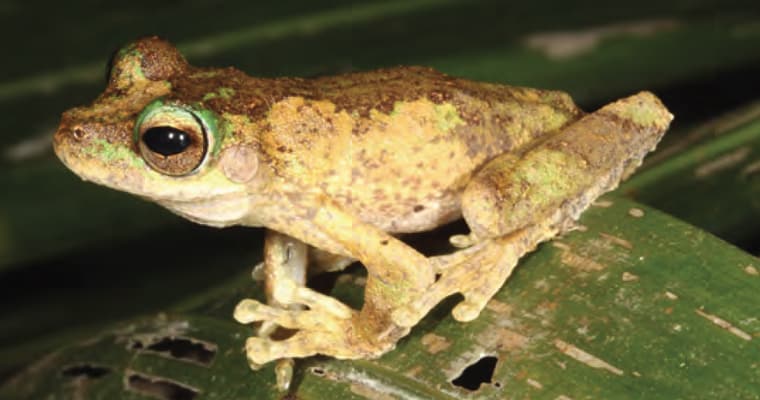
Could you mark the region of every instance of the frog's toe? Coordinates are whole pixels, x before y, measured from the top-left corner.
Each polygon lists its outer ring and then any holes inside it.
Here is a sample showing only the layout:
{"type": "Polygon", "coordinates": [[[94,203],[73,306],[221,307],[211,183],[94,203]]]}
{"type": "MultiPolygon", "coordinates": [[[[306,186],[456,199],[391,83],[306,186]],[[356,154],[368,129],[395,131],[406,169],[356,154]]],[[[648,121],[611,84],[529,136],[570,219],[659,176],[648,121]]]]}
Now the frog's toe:
{"type": "Polygon", "coordinates": [[[290,279],[282,279],[274,285],[272,294],[277,303],[288,306],[296,305],[301,306],[305,306],[312,310],[318,310],[332,315],[338,318],[350,318],[353,311],[350,307],[331,297],[315,291],[307,287],[298,284],[294,281],[290,279]]]}
{"type": "Polygon", "coordinates": [[[477,318],[488,302],[496,293],[506,280],[511,270],[506,274],[501,274],[492,277],[493,279],[484,282],[482,286],[463,292],[465,299],[454,307],[452,311],[452,315],[457,321],[464,322],[468,322],[477,318]]]}
{"type": "Polygon", "coordinates": [[[419,297],[398,308],[392,312],[391,317],[394,323],[401,327],[410,328],[414,326],[437,304],[445,298],[459,291],[455,286],[441,281],[444,280],[449,281],[443,276],[419,297]]]}
{"type": "Polygon", "coordinates": [[[328,316],[322,318],[322,325],[320,329],[300,330],[285,340],[275,340],[264,337],[251,337],[247,339],[245,347],[247,357],[250,365],[262,365],[275,360],[307,357],[320,354],[342,359],[374,358],[389,350],[393,345],[379,346],[369,341],[361,340],[356,334],[353,324],[353,320],[332,320],[328,316]]]}
{"type": "Polygon", "coordinates": [[[291,358],[284,359],[278,360],[275,369],[276,382],[278,390],[282,392],[287,391],[290,387],[292,381],[294,365],[294,360],[291,358]]]}
{"type": "Polygon", "coordinates": [[[473,320],[477,318],[485,306],[485,302],[474,302],[466,300],[458,304],[452,311],[452,315],[457,321],[464,322],[468,322],[473,320]]]}
{"type": "Polygon", "coordinates": [[[401,326],[408,327],[415,325],[429,310],[445,298],[456,293],[461,293],[465,299],[452,310],[452,315],[456,320],[464,322],[476,319],[487,303],[501,287],[514,269],[519,258],[510,245],[508,237],[485,241],[450,255],[439,257],[434,261],[441,265],[436,266],[440,273],[440,278],[426,290],[420,298],[393,312],[392,317],[395,323],[401,326]]]}
{"type": "Polygon", "coordinates": [[[329,348],[340,345],[333,340],[332,335],[322,333],[299,331],[288,339],[282,340],[273,340],[268,338],[256,337],[251,337],[247,339],[245,347],[247,357],[250,363],[254,363],[258,365],[262,365],[278,359],[289,358],[301,358],[323,353],[329,353],[329,348]]]}
{"type": "MultiPolygon", "coordinates": [[[[271,361],[292,358],[299,358],[322,354],[341,359],[349,359],[377,357],[389,349],[387,344],[378,345],[369,340],[364,340],[354,325],[358,323],[357,312],[343,305],[348,311],[348,316],[338,315],[333,311],[328,312],[322,309],[287,309],[270,306],[252,299],[244,299],[237,305],[234,315],[235,319],[242,323],[262,322],[262,325],[273,325],[297,331],[285,340],[276,340],[269,337],[268,332],[247,339],[246,350],[248,361],[253,369],[271,361]]],[[[287,374],[286,368],[280,372],[287,374]]]]}
{"type": "Polygon", "coordinates": [[[301,304],[309,308],[310,310],[323,312],[339,319],[347,319],[352,317],[354,310],[334,298],[315,291],[306,287],[300,287],[296,289],[295,302],[301,304]]]}
{"type": "Polygon", "coordinates": [[[243,299],[236,307],[233,316],[238,322],[246,324],[260,321],[267,325],[272,323],[285,328],[292,329],[318,329],[324,325],[324,313],[309,310],[297,309],[288,309],[270,306],[252,299],[243,299]]]}
{"type": "Polygon", "coordinates": [[[504,284],[513,271],[517,264],[517,257],[505,247],[497,242],[489,249],[492,253],[483,259],[470,264],[468,268],[473,268],[473,277],[459,290],[465,299],[452,309],[452,315],[457,321],[466,322],[476,319],[488,302],[504,284]]]}

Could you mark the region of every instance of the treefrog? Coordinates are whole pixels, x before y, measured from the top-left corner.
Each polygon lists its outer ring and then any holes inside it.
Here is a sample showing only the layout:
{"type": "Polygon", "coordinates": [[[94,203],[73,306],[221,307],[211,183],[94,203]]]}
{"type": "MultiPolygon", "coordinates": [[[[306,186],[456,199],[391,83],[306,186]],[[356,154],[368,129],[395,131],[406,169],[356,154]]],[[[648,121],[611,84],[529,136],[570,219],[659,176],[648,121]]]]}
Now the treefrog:
{"type": "Polygon", "coordinates": [[[67,110],[54,137],[55,152],[66,166],[84,179],[143,197],[195,222],[218,227],[241,225],[267,228],[264,256],[267,304],[251,299],[241,300],[233,315],[241,323],[261,322],[260,333],[247,339],[245,350],[252,368],[269,362],[322,354],[341,359],[376,358],[392,349],[431,308],[451,294],[460,293],[464,298],[451,312],[456,321],[473,321],[513,271],[520,257],[539,244],[571,229],[584,208],[633,172],[666,131],[673,117],[655,95],[644,91],[585,114],[566,93],[459,79],[424,67],[398,67],[319,78],[254,78],[234,68],[199,68],[190,65],[170,43],[151,36],[127,45],[115,55],[106,90],[90,105],[67,110]],[[357,310],[306,286],[306,271],[338,270],[357,260],[368,269],[362,308],[357,310]],[[458,250],[450,254],[426,257],[399,239],[400,234],[429,230],[463,217],[470,232],[450,238],[458,250]],[[268,335],[278,326],[296,331],[288,339],[276,340],[268,335]]]}

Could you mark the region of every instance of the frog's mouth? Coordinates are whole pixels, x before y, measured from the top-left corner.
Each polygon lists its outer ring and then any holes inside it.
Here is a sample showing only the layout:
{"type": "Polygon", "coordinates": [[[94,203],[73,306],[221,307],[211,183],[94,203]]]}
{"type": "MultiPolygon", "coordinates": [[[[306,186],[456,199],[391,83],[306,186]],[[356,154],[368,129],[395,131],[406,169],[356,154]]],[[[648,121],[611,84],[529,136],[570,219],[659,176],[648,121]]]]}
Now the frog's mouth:
{"type": "Polygon", "coordinates": [[[214,227],[223,227],[240,224],[244,224],[249,225],[247,215],[249,214],[250,202],[246,197],[242,196],[227,195],[225,196],[218,196],[211,198],[200,199],[196,201],[158,201],[159,204],[174,213],[193,222],[214,227]]]}
{"type": "Polygon", "coordinates": [[[178,177],[164,175],[150,168],[140,156],[126,144],[128,140],[114,143],[98,137],[90,138],[82,126],[69,126],[64,120],[54,136],[53,143],[55,154],[67,167],[81,178],[111,188],[130,193],[160,204],[181,215],[198,222],[212,225],[227,224],[234,215],[239,215],[247,211],[247,190],[245,186],[231,182],[219,172],[213,169],[202,174],[178,177]],[[231,210],[233,203],[237,211],[231,210]]]}
{"type": "Polygon", "coordinates": [[[177,182],[177,178],[161,176],[148,168],[143,169],[126,167],[120,163],[111,163],[107,164],[96,158],[82,158],[77,154],[73,155],[56,145],[55,151],[64,164],[84,180],[89,181],[111,188],[133,194],[146,200],[156,202],[174,213],[197,223],[218,227],[240,224],[248,213],[250,202],[246,193],[239,190],[227,190],[230,186],[215,187],[213,183],[203,184],[202,178],[191,181],[177,182]]]}

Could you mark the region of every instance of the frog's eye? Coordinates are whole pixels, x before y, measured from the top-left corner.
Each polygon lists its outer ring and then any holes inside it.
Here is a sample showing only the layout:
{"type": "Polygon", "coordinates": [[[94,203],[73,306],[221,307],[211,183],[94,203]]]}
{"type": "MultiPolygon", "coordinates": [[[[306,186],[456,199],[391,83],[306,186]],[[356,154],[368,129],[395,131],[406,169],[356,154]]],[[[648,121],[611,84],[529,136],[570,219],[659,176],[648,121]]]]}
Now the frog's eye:
{"type": "Polygon", "coordinates": [[[154,102],[143,111],[138,119],[135,131],[135,136],[140,154],[149,166],[160,173],[172,176],[183,176],[197,172],[209,158],[209,151],[213,146],[213,136],[209,132],[214,125],[205,122],[202,116],[192,110],[173,105],[166,105],[154,102]]]}
{"type": "Polygon", "coordinates": [[[142,136],[142,142],[151,152],[160,154],[165,157],[181,153],[194,144],[190,134],[181,130],[168,126],[158,126],[147,129],[142,136]]]}

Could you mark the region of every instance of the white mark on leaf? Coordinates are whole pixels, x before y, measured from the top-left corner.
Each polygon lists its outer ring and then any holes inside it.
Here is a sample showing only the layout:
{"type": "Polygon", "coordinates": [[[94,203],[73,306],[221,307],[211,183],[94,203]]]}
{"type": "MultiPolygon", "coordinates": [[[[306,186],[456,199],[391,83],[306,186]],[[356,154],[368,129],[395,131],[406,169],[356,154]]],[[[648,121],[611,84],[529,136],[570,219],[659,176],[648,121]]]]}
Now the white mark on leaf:
{"type": "Polygon", "coordinates": [[[752,336],[745,332],[737,328],[727,321],[715,315],[709,314],[700,309],[696,309],[695,312],[699,315],[703,317],[722,328],[742,339],[748,341],[752,340],[752,336]]]}
{"type": "Polygon", "coordinates": [[[602,40],[610,37],[623,36],[646,37],[661,31],[671,30],[678,26],[678,22],[671,19],[652,19],[597,26],[581,30],[546,32],[532,34],[525,37],[522,41],[527,47],[541,51],[549,58],[559,60],[570,58],[592,51],[602,40]]]}
{"type": "Polygon", "coordinates": [[[555,347],[561,352],[566,355],[590,367],[597,369],[603,369],[617,375],[623,375],[624,371],[591,354],[584,351],[579,348],[560,339],[556,339],[554,342],[555,347]]]}

